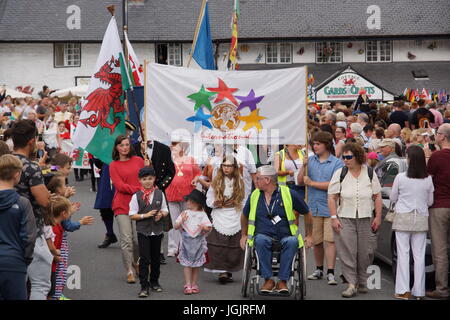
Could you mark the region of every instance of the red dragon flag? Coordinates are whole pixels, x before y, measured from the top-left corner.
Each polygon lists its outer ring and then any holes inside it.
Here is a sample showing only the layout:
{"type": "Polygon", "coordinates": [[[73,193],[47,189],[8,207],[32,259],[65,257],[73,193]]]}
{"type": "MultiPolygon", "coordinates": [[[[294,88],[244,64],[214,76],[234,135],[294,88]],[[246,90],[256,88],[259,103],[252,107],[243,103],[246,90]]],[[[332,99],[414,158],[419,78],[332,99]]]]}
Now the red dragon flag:
{"type": "Polygon", "coordinates": [[[125,41],[127,49],[129,65],[128,63],[128,69],[133,86],[143,86],[144,84],[144,76],[143,69],[135,52],[128,38],[128,35],[126,31],[125,34],[125,41]]]}
{"type": "Polygon", "coordinates": [[[125,124],[124,91],[130,89],[130,83],[115,17],[113,16],[111,19],[103,39],[101,49],[96,64],[95,71],[91,77],[89,88],[87,93],[83,100],[79,123],[73,139],[75,146],[80,147],[84,149],[102,161],[109,164],[112,160],[112,150],[116,137],[121,134],[125,134],[125,124]]]}

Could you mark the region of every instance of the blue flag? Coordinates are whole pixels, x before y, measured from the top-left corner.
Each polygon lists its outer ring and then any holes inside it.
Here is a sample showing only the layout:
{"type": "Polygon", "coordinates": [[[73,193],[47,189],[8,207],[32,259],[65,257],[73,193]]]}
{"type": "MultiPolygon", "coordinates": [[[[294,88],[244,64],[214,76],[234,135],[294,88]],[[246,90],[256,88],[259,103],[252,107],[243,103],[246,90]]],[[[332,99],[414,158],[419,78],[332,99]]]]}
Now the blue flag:
{"type": "Polygon", "coordinates": [[[202,15],[202,18],[200,26],[197,37],[197,41],[194,50],[193,57],[196,62],[204,69],[215,70],[215,63],[212,42],[209,19],[208,8],[208,3],[207,1],[202,15]]]}

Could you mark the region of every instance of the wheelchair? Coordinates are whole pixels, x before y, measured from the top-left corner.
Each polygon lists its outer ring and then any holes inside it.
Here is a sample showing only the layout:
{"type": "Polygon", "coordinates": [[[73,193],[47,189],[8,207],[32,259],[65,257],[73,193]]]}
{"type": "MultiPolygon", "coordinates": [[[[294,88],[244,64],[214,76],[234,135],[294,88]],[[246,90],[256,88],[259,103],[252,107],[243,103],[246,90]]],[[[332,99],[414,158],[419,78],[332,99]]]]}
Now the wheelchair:
{"type": "MultiPolygon", "coordinates": [[[[261,276],[258,257],[255,247],[250,247],[247,242],[245,251],[241,293],[242,297],[248,297],[252,300],[255,299],[256,295],[265,296],[289,297],[294,296],[295,300],[304,300],[306,296],[306,251],[304,245],[298,249],[291,265],[291,271],[289,280],[287,282],[289,292],[288,294],[275,292],[275,291],[268,293],[260,291],[261,281],[264,281],[261,276]],[[251,273],[255,271],[253,275],[251,273]]],[[[280,262],[281,246],[274,245],[274,242],[272,245],[272,266],[273,276],[277,277],[280,266],[280,262]]]]}

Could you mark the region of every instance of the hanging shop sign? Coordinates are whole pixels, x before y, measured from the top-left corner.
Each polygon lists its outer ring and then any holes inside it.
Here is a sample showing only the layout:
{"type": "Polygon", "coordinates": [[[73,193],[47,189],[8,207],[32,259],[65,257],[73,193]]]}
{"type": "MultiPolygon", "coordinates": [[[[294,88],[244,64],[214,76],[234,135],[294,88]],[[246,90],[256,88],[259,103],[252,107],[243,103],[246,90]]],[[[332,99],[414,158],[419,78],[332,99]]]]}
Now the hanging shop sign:
{"type": "Polygon", "coordinates": [[[349,67],[342,72],[337,74],[335,78],[328,80],[324,83],[318,86],[316,90],[316,101],[354,101],[359,95],[360,90],[364,89],[370,100],[375,100],[384,101],[393,100],[395,96],[358,74],[352,69],[349,67]]]}

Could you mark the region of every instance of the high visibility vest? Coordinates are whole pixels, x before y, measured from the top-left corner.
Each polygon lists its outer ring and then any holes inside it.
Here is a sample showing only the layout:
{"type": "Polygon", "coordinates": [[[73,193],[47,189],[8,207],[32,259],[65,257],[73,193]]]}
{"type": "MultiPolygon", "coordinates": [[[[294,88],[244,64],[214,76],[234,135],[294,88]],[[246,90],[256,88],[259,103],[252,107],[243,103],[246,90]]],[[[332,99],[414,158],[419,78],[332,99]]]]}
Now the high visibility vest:
{"type": "MultiPolygon", "coordinates": [[[[292,236],[296,236],[298,239],[298,244],[299,248],[303,247],[303,240],[302,236],[298,227],[295,223],[295,215],[293,211],[293,206],[292,199],[289,187],[285,186],[279,186],[281,194],[284,209],[288,220],[291,233],[292,236]]],[[[255,228],[256,211],[259,199],[261,192],[259,189],[255,189],[251,194],[250,203],[250,210],[248,222],[248,243],[251,248],[254,242],[255,228]]]]}
{"type": "MultiPolygon", "coordinates": [[[[285,164],[286,154],[285,149],[283,149],[276,153],[277,156],[280,156],[281,154],[280,171],[286,171],[285,168],[285,164]]],[[[281,185],[286,185],[287,179],[287,175],[283,176],[278,176],[278,183],[281,185]]],[[[302,150],[297,150],[299,157],[299,158],[303,163],[303,155],[301,151],[302,150]]]]}

